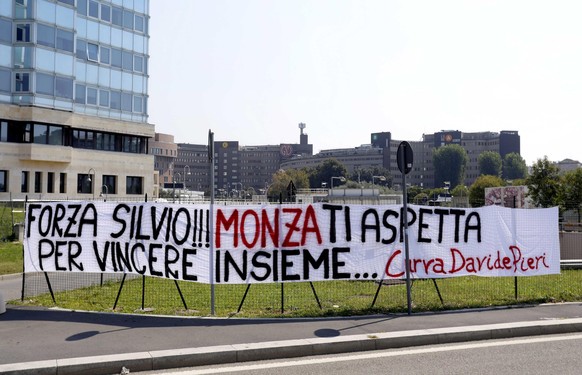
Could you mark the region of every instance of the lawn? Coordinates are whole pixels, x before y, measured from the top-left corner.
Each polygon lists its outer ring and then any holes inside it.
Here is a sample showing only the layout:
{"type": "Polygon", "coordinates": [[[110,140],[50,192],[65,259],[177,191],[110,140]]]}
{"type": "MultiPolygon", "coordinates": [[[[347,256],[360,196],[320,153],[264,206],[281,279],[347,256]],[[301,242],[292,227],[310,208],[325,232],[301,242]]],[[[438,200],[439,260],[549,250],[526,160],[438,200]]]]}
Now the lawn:
{"type": "MultiPolygon", "coordinates": [[[[309,317],[342,316],[385,313],[401,313],[407,311],[406,287],[403,282],[392,282],[379,288],[377,283],[373,281],[327,281],[319,282],[284,283],[252,284],[245,297],[247,285],[215,285],[215,316],[260,317],[309,317]],[[379,289],[378,296],[373,306],[374,297],[379,289]]],[[[513,277],[488,278],[484,277],[462,277],[437,280],[436,287],[432,280],[419,280],[414,282],[412,288],[412,312],[434,311],[537,303],[582,301],[582,270],[563,270],[561,274],[531,277],[521,277],[517,280],[513,277]],[[439,298],[438,291],[443,299],[443,303],[439,298]]],[[[179,282],[153,277],[134,277],[125,281],[121,290],[119,282],[110,281],[88,287],[55,293],[56,306],[76,310],[134,313],[150,313],[168,315],[211,316],[210,285],[188,282],[179,282]],[[186,307],[180,296],[180,291],[184,299],[186,307]]],[[[55,305],[50,294],[45,293],[38,296],[27,297],[22,304],[51,307],[55,305]]],[[[61,283],[71,277],[68,273],[53,274],[49,275],[54,283],[61,283]]]]}
{"type": "Polygon", "coordinates": [[[13,274],[22,272],[23,268],[23,255],[22,244],[18,242],[0,242],[0,275],[13,274]]]}

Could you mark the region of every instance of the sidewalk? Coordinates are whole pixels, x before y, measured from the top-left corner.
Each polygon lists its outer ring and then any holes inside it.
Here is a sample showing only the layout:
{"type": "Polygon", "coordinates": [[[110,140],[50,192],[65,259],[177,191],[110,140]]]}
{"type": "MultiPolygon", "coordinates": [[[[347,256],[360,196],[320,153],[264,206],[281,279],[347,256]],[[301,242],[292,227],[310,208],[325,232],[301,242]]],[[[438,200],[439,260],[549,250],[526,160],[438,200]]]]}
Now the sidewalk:
{"type": "MultiPolygon", "coordinates": [[[[439,313],[404,315],[396,314],[346,318],[282,319],[197,318],[77,312],[54,309],[8,306],[5,314],[0,315],[0,373],[29,374],[75,374],[102,374],[119,373],[123,365],[132,372],[160,369],[242,361],[393,348],[443,343],[582,331],[582,302],[521,307],[467,310],[439,313]]],[[[6,283],[0,279],[0,291],[6,283]]]]}

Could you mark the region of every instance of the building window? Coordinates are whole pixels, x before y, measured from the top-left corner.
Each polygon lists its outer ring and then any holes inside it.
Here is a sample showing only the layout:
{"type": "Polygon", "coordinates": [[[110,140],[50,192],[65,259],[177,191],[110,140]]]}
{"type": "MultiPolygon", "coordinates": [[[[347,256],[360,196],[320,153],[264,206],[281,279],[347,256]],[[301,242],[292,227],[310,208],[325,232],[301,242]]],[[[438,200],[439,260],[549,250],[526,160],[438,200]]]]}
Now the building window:
{"type": "Polygon", "coordinates": [[[87,104],[93,105],[97,105],[97,89],[88,87],[87,90],[87,104]]]}
{"type": "Polygon", "coordinates": [[[11,80],[10,78],[11,74],[9,70],[0,69],[0,92],[11,92],[11,80]]]}
{"type": "Polygon", "coordinates": [[[0,19],[0,41],[8,43],[12,43],[12,22],[9,21],[4,19],[0,19]]]}
{"type": "Polygon", "coordinates": [[[42,172],[38,171],[35,172],[34,188],[34,192],[37,193],[42,193],[42,172]]]}
{"type": "Polygon", "coordinates": [[[41,24],[37,24],[37,44],[53,48],[55,47],[55,27],[48,26],[41,24]]]}
{"type": "Polygon", "coordinates": [[[122,26],[122,9],[114,6],[112,8],[112,22],[113,24],[118,26],[122,26]]]}
{"type": "Polygon", "coordinates": [[[99,4],[97,1],[91,0],[89,2],[89,8],[88,15],[91,17],[95,18],[99,18],[99,4]]]}
{"type": "Polygon", "coordinates": [[[78,39],[77,40],[76,57],[80,59],[86,60],[87,58],[87,44],[85,41],[78,39]]]}
{"type": "Polygon", "coordinates": [[[35,124],[33,128],[33,143],[38,144],[47,144],[48,128],[48,126],[46,125],[39,124],[35,124]]]}
{"type": "Polygon", "coordinates": [[[29,92],[30,90],[30,74],[28,73],[15,73],[15,91],[18,92],[29,92]]]}
{"type": "Polygon", "coordinates": [[[101,46],[99,55],[100,59],[100,62],[104,64],[110,64],[110,50],[109,48],[102,47],[101,46]]]}
{"type": "Polygon", "coordinates": [[[121,110],[121,93],[116,91],[111,91],[110,96],[110,107],[113,109],[121,110]]]}
{"type": "Polygon", "coordinates": [[[75,102],[81,104],[85,104],[86,100],[86,94],[85,92],[86,88],[84,85],[76,84],[75,87],[75,102]]]}
{"type": "Polygon", "coordinates": [[[126,179],[126,194],[143,194],[143,177],[127,176],[126,179]]]}
{"type": "Polygon", "coordinates": [[[0,124],[0,142],[7,142],[8,140],[8,123],[5,121],[1,121],[0,124]]]}
{"type": "Polygon", "coordinates": [[[61,77],[57,76],[55,82],[55,96],[67,99],[73,99],[73,81],[71,78],[61,77]]]}
{"type": "Polygon", "coordinates": [[[47,175],[47,193],[54,193],[54,172],[48,172],[47,175]]]}
{"type": "Polygon", "coordinates": [[[63,194],[66,193],[66,173],[60,173],[59,180],[59,193],[63,194]]]}
{"type": "Polygon", "coordinates": [[[54,77],[50,75],[41,73],[36,73],[36,93],[41,94],[50,95],[50,96],[54,95],[54,77]]]}
{"type": "Polygon", "coordinates": [[[138,96],[134,96],[133,101],[133,111],[137,113],[142,113],[143,111],[143,105],[142,98],[138,96]]]}
{"type": "Polygon", "coordinates": [[[131,11],[125,10],[123,10],[123,27],[125,28],[132,29],[133,31],[134,21],[134,15],[131,11]]]}
{"type": "Polygon", "coordinates": [[[135,30],[137,31],[144,32],[144,19],[142,16],[136,15],[135,16],[135,30]]]}
{"type": "Polygon", "coordinates": [[[124,111],[131,112],[132,110],[132,95],[128,93],[122,93],[121,98],[121,109],[124,111]]]}
{"type": "Polygon", "coordinates": [[[0,170],[0,192],[8,192],[8,171],[4,170],[0,170]]]}
{"type": "Polygon", "coordinates": [[[103,21],[110,22],[111,20],[111,8],[109,5],[101,4],[101,18],[103,21]]]}
{"type": "Polygon", "coordinates": [[[138,72],[143,72],[143,57],[139,56],[135,55],[137,56],[134,56],[134,70],[138,72]]]}
{"type": "Polygon", "coordinates": [[[28,193],[29,191],[29,171],[22,171],[21,176],[21,192],[24,193],[28,193]]]}
{"type": "Polygon", "coordinates": [[[99,90],[99,105],[105,107],[109,107],[109,92],[105,90],[99,90]]]}
{"type": "Polygon", "coordinates": [[[99,61],[99,46],[96,44],[91,43],[87,43],[87,55],[89,60],[91,61],[95,61],[95,62],[99,61]]]}
{"type": "Polygon", "coordinates": [[[69,31],[58,29],[57,30],[56,47],[57,49],[65,51],[72,52],[74,51],[74,33],[69,31]]]}
{"type": "Polygon", "coordinates": [[[16,27],[16,41],[19,42],[29,42],[31,41],[30,36],[31,38],[30,28],[30,24],[17,24],[16,27]]]}
{"type": "Polygon", "coordinates": [[[103,175],[103,179],[102,193],[105,194],[115,194],[117,193],[116,189],[117,183],[117,177],[112,175],[103,175]],[[103,187],[104,186],[108,187],[107,188],[103,187]]]}
{"type": "Polygon", "coordinates": [[[122,51],[118,49],[114,48],[112,48],[111,51],[111,65],[115,67],[121,68],[122,66],[122,51]]]}
{"type": "Polygon", "coordinates": [[[48,144],[55,145],[63,145],[64,143],[64,135],[63,128],[59,126],[50,125],[49,128],[48,140],[48,144]]]}
{"type": "Polygon", "coordinates": [[[93,190],[92,188],[93,186],[94,177],[93,175],[85,174],[78,174],[77,177],[77,191],[78,193],[87,194],[91,194],[93,190]]]}

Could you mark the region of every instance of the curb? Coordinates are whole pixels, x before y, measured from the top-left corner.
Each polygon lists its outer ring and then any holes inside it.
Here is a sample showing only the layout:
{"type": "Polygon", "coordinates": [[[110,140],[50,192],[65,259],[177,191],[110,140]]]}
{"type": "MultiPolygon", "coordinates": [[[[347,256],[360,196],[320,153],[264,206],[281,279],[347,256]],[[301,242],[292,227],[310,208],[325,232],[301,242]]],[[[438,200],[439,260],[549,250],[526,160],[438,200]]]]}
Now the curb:
{"type": "Polygon", "coordinates": [[[0,281],[4,280],[8,280],[20,278],[22,277],[22,273],[16,273],[14,274],[8,274],[0,275],[0,281]]]}
{"type": "Polygon", "coordinates": [[[147,371],[262,360],[345,353],[352,352],[391,349],[406,347],[519,337],[582,332],[582,317],[539,321],[531,321],[447,328],[442,328],[358,335],[342,336],[331,338],[316,338],[245,344],[228,345],[131,353],[29,362],[0,365],[0,373],[17,375],[40,374],[82,374],[97,375],[119,373],[124,366],[132,371],[147,371]]]}

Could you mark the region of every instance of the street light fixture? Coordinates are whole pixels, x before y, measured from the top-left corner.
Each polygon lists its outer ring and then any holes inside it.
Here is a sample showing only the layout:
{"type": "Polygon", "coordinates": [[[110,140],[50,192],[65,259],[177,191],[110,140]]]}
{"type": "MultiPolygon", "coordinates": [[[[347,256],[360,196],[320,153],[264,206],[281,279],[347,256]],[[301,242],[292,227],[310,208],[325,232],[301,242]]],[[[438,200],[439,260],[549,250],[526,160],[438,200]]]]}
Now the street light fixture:
{"type": "Polygon", "coordinates": [[[105,195],[104,202],[108,201],[107,200],[108,192],[108,187],[107,185],[103,185],[102,188],[102,192],[101,190],[100,197],[104,196],[103,195],[103,190],[105,191],[105,195]]]}
{"type": "Polygon", "coordinates": [[[377,179],[381,181],[386,181],[386,177],[384,176],[372,176],[372,184],[374,187],[375,183],[375,179],[377,179]]]}
{"type": "Polygon", "coordinates": [[[86,179],[87,183],[89,183],[93,197],[92,199],[94,200],[95,199],[94,188],[93,189],[94,184],[91,177],[91,171],[93,171],[93,175],[97,173],[96,172],[94,168],[90,168],[88,171],[87,177],[86,179]]]}
{"type": "Polygon", "coordinates": [[[344,182],[346,181],[345,177],[341,176],[342,177],[331,177],[330,183],[330,187],[333,191],[334,184],[333,186],[333,180],[336,179],[342,181],[340,182],[344,182]]]}

